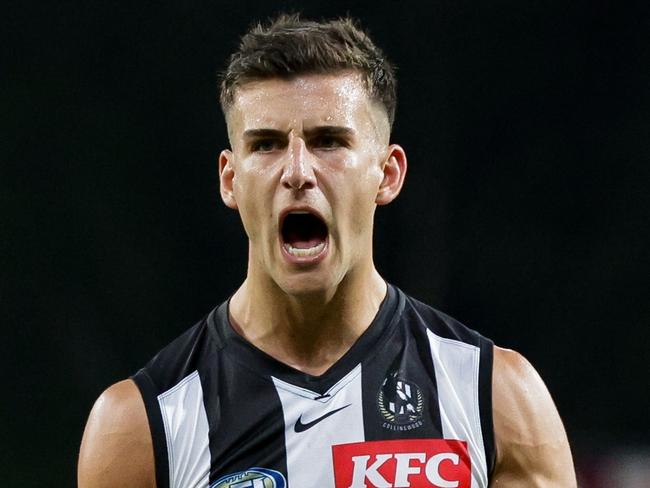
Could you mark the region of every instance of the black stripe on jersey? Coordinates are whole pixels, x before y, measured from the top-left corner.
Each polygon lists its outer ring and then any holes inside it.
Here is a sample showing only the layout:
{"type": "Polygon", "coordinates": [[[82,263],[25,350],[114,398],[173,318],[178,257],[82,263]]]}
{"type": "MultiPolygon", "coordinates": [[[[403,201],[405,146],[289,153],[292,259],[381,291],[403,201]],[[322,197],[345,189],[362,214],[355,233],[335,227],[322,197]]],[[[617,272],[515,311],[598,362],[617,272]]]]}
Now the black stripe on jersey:
{"type": "Polygon", "coordinates": [[[481,337],[481,353],[480,358],[481,366],[479,370],[479,403],[481,426],[483,437],[483,441],[485,449],[488,475],[491,477],[496,463],[496,452],[493,420],[492,399],[493,347],[493,343],[487,339],[481,337]]]}
{"type": "Polygon", "coordinates": [[[154,453],[156,480],[156,484],[157,488],[169,488],[169,470],[167,444],[163,421],[159,405],[157,401],[158,392],[153,381],[144,369],[140,369],[136,374],[131,377],[140,390],[145,406],[152,439],[154,453]]]}
{"type": "MultiPolygon", "coordinates": [[[[442,430],[437,391],[436,379],[426,336],[413,340],[402,319],[393,332],[370,360],[362,364],[362,384],[364,408],[364,432],[366,441],[414,438],[442,438],[442,430]],[[423,408],[419,421],[397,424],[386,418],[385,407],[382,413],[379,394],[385,380],[390,384],[393,375],[417,387],[423,399],[423,408]]],[[[426,334],[425,329],[414,327],[411,332],[419,335],[426,334]]],[[[403,296],[400,292],[400,297],[403,302],[403,296]]]]}
{"type": "Polygon", "coordinates": [[[286,455],[284,439],[284,419],[281,404],[276,390],[270,378],[265,378],[239,367],[239,363],[230,358],[227,346],[219,357],[213,357],[202,363],[206,367],[199,369],[209,427],[210,451],[211,456],[210,485],[221,477],[258,466],[276,470],[287,476],[286,455]]]}

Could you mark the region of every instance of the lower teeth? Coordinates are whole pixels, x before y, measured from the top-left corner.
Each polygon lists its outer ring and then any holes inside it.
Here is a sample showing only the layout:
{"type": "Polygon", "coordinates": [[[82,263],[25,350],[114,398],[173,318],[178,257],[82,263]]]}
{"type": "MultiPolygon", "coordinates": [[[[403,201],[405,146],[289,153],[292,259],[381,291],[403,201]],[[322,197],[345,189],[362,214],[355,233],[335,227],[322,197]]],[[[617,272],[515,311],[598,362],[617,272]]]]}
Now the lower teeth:
{"type": "Polygon", "coordinates": [[[323,242],[311,248],[295,248],[289,244],[285,244],[284,246],[288,253],[297,257],[305,257],[314,256],[318,254],[324,249],[325,243],[323,242]]]}

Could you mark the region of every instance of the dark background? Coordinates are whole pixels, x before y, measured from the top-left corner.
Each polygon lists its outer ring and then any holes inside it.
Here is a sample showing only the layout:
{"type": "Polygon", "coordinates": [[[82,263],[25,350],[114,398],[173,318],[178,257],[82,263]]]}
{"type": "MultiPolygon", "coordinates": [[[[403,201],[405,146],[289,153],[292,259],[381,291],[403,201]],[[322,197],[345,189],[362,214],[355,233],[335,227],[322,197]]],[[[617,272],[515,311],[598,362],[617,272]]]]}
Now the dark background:
{"type": "Polygon", "coordinates": [[[241,2],[69,2],[15,3],[2,13],[0,217],[0,287],[4,394],[0,406],[0,469],[5,487],[74,486],[76,458],[85,420],[95,398],[110,384],[135,372],[160,348],[234,291],[245,273],[246,241],[236,213],[225,208],[218,197],[216,155],[227,143],[218,104],[215,75],[250,22],[282,9],[301,9],[307,16],[328,17],[349,13],[360,18],[399,69],[399,105],[393,140],[405,146],[410,164],[406,187],[397,202],[377,212],[376,264],[386,278],[413,295],[445,311],[503,345],[519,350],[537,367],[555,398],[586,480],[604,455],[622,449],[648,449],[650,401],[647,360],[650,337],[648,234],[650,135],[649,18],[646,2],[584,1],[434,1],[425,3],[241,2]]]}

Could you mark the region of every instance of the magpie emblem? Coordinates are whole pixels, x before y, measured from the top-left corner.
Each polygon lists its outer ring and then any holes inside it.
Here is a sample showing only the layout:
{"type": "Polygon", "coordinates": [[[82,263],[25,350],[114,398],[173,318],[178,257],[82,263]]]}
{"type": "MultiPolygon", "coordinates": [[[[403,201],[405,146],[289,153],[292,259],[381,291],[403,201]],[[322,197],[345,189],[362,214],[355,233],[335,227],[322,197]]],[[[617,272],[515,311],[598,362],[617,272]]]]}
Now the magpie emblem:
{"type": "Polygon", "coordinates": [[[385,378],[380,388],[378,395],[378,405],[381,416],[384,420],[382,426],[389,430],[400,431],[411,430],[419,427],[423,425],[424,398],[420,389],[415,383],[408,381],[396,372],[385,378]]]}

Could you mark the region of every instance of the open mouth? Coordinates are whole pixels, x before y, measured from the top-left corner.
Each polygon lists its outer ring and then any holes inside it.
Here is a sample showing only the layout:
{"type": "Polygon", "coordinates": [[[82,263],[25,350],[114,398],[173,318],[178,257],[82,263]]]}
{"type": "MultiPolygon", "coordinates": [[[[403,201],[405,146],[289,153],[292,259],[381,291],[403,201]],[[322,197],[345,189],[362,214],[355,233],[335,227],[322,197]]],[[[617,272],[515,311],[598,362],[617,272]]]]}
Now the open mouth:
{"type": "Polygon", "coordinates": [[[326,224],[321,218],[307,211],[294,211],[287,214],[282,221],[281,226],[281,233],[282,245],[286,252],[295,257],[302,258],[307,258],[319,255],[324,249],[327,243],[328,231],[326,224]]]}

